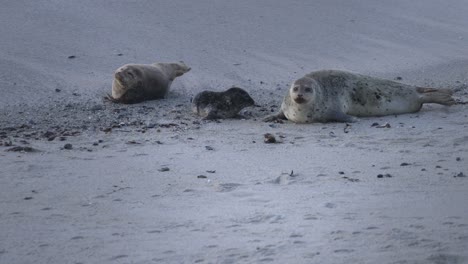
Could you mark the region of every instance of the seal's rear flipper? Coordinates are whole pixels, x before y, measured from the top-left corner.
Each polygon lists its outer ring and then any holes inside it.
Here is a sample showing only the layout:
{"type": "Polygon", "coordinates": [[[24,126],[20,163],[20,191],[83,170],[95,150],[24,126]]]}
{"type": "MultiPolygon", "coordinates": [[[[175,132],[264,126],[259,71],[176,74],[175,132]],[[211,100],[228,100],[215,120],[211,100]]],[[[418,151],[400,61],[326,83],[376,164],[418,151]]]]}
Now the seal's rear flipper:
{"type": "Polygon", "coordinates": [[[287,120],[286,116],[284,115],[283,111],[281,111],[277,114],[268,116],[263,119],[263,122],[274,122],[280,120],[287,120]]]}
{"type": "Polygon", "coordinates": [[[444,89],[428,88],[418,87],[417,86],[416,91],[421,94],[423,102],[424,103],[435,103],[448,106],[456,104],[456,101],[452,97],[453,91],[449,89],[444,89]]]}

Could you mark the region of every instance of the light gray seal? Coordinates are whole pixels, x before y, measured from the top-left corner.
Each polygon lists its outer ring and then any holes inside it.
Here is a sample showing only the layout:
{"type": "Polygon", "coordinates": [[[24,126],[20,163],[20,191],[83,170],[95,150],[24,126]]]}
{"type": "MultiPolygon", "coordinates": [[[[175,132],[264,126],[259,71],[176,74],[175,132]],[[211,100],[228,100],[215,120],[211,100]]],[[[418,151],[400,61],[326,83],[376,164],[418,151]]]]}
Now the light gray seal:
{"type": "Polygon", "coordinates": [[[232,118],[238,115],[239,111],[246,107],[256,104],[249,94],[244,90],[238,87],[234,87],[222,92],[204,91],[196,95],[192,101],[192,111],[205,119],[219,119],[232,118]]]}
{"type": "Polygon", "coordinates": [[[393,115],[418,112],[424,103],[433,103],[450,106],[456,103],[452,96],[452,91],[448,89],[424,88],[400,83],[388,80],[337,70],[322,70],[312,72],[293,82],[282,103],[280,111],[275,115],[267,117],[264,121],[273,121],[279,119],[286,119],[298,123],[329,122],[333,121],[340,122],[354,122],[359,117],[364,117],[393,115]]]}
{"type": "Polygon", "coordinates": [[[147,100],[161,99],[166,97],[170,87],[175,78],[181,76],[190,70],[190,68],[182,62],[177,63],[165,63],[143,64],[127,64],[120,67],[115,71],[112,89],[112,95],[108,95],[106,98],[114,102],[128,104],[138,103],[147,100]]]}

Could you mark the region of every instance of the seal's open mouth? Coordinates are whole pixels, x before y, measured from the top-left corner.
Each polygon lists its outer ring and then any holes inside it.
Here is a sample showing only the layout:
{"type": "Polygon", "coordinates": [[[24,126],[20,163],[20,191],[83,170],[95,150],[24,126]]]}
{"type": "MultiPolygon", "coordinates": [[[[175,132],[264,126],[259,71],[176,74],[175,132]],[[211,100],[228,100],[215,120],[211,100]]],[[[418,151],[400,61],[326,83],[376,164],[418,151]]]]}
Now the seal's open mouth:
{"type": "Polygon", "coordinates": [[[306,99],[305,99],[301,97],[297,97],[293,100],[297,103],[300,104],[306,103],[306,99]]]}

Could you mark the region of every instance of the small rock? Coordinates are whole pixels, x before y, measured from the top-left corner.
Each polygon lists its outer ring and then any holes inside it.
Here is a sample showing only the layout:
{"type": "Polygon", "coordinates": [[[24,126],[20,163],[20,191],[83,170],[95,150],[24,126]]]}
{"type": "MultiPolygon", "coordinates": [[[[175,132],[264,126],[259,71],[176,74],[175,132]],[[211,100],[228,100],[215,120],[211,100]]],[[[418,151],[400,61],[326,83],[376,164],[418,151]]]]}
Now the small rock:
{"type": "Polygon", "coordinates": [[[388,123],[384,123],[386,124],[374,126],[377,128],[391,128],[391,125],[388,123]]]}
{"type": "Polygon", "coordinates": [[[32,197],[28,196],[30,197],[25,197],[24,200],[30,200],[34,198],[32,197]]]}
{"type": "Polygon", "coordinates": [[[462,158],[458,157],[457,156],[456,161],[461,161],[461,159],[462,158]]]}
{"type": "Polygon", "coordinates": [[[61,89],[56,88],[55,91],[55,92],[59,93],[57,92],[61,92],[61,89]]]}
{"type": "Polygon", "coordinates": [[[412,164],[404,162],[399,165],[401,166],[407,166],[412,164]]]}
{"type": "Polygon", "coordinates": [[[67,59],[73,59],[77,57],[75,55],[71,55],[67,57],[69,58],[67,59]]]}
{"type": "Polygon", "coordinates": [[[65,144],[63,148],[69,150],[71,150],[73,148],[72,144],[68,143],[66,144],[65,144]]]}
{"type": "Polygon", "coordinates": [[[215,173],[217,171],[215,170],[208,170],[205,172],[210,173],[215,173]]]}
{"type": "Polygon", "coordinates": [[[394,177],[390,174],[379,174],[378,173],[377,178],[385,178],[383,177],[389,178],[394,177]]]}
{"type": "Polygon", "coordinates": [[[340,176],[341,175],[342,175],[346,174],[342,171],[339,171],[340,176]]]}
{"type": "Polygon", "coordinates": [[[277,143],[275,136],[269,133],[265,133],[267,134],[264,134],[264,143],[277,143]]]}
{"type": "Polygon", "coordinates": [[[466,175],[462,172],[455,174],[454,177],[466,177],[466,175]]]}
{"type": "Polygon", "coordinates": [[[162,172],[166,172],[171,170],[167,167],[163,167],[158,170],[158,171],[162,172]]]}
{"type": "Polygon", "coordinates": [[[214,148],[210,146],[205,146],[205,149],[210,151],[214,150],[214,148]]]}
{"type": "Polygon", "coordinates": [[[403,78],[399,76],[398,76],[394,79],[398,80],[402,80],[403,78]]]}
{"type": "Polygon", "coordinates": [[[204,175],[203,175],[198,175],[197,178],[199,178],[204,179],[208,177],[204,175]]]}

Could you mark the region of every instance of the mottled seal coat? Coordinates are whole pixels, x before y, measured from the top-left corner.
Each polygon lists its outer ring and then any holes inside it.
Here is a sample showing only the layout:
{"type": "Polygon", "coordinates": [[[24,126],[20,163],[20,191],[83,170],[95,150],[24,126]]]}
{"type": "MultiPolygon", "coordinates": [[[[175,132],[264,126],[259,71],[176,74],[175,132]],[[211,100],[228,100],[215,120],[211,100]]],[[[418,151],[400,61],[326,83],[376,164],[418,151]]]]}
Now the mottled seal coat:
{"type": "Polygon", "coordinates": [[[348,72],[335,70],[323,70],[312,72],[293,82],[281,105],[281,109],[278,114],[265,118],[264,121],[272,121],[276,119],[287,119],[293,122],[300,123],[325,122],[333,121],[342,122],[351,122],[356,121],[356,117],[380,116],[410,113],[419,111],[424,103],[434,103],[444,105],[455,105],[455,100],[451,97],[452,91],[448,89],[441,89],[417,87],[396,82],[348,72]]]}
{"type": "Polygon", "coordinates": [[[192,101],[192,108],[193,112],[207,119],[219,119],[232,118],[236,116],[239,112],[239,111],[245,107],[252,106],[256,103],[254,101],[251,97],[246,91],[238,87],[234,87],[222,92],[204,91],[196,95],[192,101]]]}
{"type": "Polygon", "coordinates": [[[165,63],[143,64],[127,64],[122,66],[115,71],[112,89],[112,95],[108,95],[107,98],[114,102],[129,104],[141,102],[147,100],[151,100],[165,98],[174,79],[191,70],[188,66],[181,62],[178,63],[165,63]]]}

